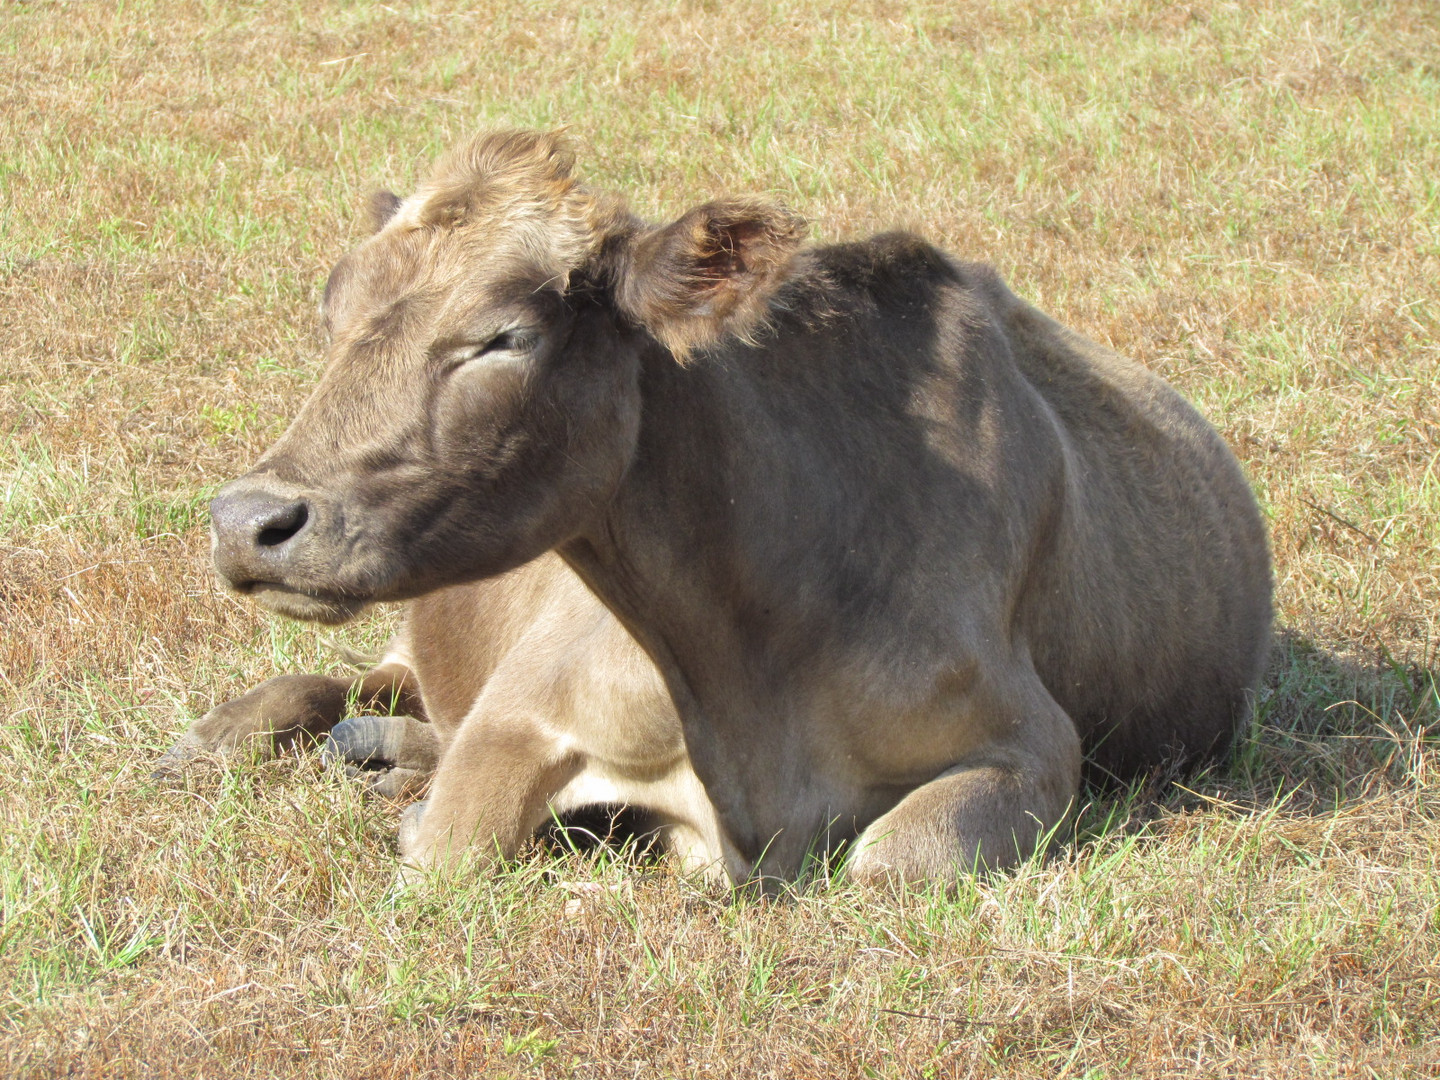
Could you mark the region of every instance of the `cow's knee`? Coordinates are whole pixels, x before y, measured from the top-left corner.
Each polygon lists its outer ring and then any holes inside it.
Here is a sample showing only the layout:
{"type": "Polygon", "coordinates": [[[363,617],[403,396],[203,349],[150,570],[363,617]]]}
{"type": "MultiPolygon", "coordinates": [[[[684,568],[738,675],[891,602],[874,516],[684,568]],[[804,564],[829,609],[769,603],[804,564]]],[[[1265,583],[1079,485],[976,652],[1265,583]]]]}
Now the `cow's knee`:
{"type": "Polygon", "coordinates": [[[581,760],[539,725],[472,719],[467,721],[445,752],[433,779],[423,811],[416,812],[402,823],[400,848],[403,862],[413,869],[424,870],[470,858],[483,862],[513,859],[523,844],[550,815],[550,802],[580,769],[581,760]]]}
{"type": "Polygon", "coordinates": [[[1065,820],[1079,792],[1081,751],[1078,737],[1067,716],[1063,724],[1052,725],[1048,744],[1023,748],[1005,747],[954,767],[916,789],[862,832],[846,870],[849,877],[864,881],[916,881],[953,879],[956,874],[1000,870],[1015,866],[1039,850],[1065,820]]]}

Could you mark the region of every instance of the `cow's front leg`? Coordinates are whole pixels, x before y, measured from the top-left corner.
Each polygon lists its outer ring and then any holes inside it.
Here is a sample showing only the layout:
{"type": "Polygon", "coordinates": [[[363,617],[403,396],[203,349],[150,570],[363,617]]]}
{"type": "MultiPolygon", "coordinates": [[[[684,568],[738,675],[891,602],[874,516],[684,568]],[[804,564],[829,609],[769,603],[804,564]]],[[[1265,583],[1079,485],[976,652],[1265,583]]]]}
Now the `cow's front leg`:
{"type": "Polygon", "coordinates": [[[526,840],[550,817],[550,802],[581,769],[581,757],[569,749],[541,722],[490,719],[474,713],[464,722],[440,761],[427,801],[411,808],[400,828],[400,852],[409,877],[416,872],[458,861],[468,850],[484,861],[512,859],[526,840]]]}
{"type": "Polygon", "coordinates": [[[424,715],[414,674],[402,663],[383,664],[354,679],[308,674],[283,675],[266,681],[240,697],[224,703],[198,718],[161,760],[156,772],[162,775],[176,770],[193,757],[207,753],[228,755],[245,750],[267,758],[294,746],[307,746],[322,740],[354,708],[395,714],[424,715]]]}
{"type": "Polygon", "coordinates": [[[850,877],[865,881],[896,881],[953,880],[956,874],[1008,868],[1026,859],[1063,822],[1078,795],[1082,751],[1074,723],[1042,688],[1043,700],[1032,694],[1027,717],[995,725],[1009,737],[993,741],[910,793],[862,832],[846,871],[850,877]]]}

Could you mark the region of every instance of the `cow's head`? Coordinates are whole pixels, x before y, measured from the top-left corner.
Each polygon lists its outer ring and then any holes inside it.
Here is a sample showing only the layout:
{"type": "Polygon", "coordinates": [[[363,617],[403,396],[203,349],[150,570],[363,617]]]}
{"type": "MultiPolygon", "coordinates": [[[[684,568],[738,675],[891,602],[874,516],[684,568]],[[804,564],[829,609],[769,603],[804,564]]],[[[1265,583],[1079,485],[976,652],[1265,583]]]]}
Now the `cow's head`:
{"type": "Polygon", "coordinates": [[[374,199],[376,233],[337,263],[324,290],[323,317],[332,339],[326,373],[296,420],[251,473],[224,487],[211,505],[215,566],[230,586],[291,617],[333,622],[349,618],[370,601],[402,599],[513,568],[583,531],[611,499],[634,451],[640,419],[639,366],[642,350],[665,347],[681,362],[692,349],[756,327],[801,238],[800,221],[779,206],[753,199],[722,200],[697,207],[667,226],[646,226],[618,198],[590,193],[571,177],[572,154],[558,136],[522,132],[484,136],[441,160],[429,181],[408,200],[385,194],[374,199]]]}

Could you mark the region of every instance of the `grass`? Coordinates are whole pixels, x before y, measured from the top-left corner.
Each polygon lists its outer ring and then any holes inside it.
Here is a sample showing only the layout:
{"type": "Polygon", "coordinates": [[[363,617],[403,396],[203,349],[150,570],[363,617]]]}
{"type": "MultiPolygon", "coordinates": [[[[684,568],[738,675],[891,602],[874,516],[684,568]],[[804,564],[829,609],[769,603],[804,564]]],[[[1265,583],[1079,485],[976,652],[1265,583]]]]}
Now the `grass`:
{"type": "MultiPolygon", "coordinates": [[[[1440,25],[1429,3],[1311,0],[1187,6],[1147,2],[610,4],[603,11],[556,3],[85,4],[36,1],[0,8],[0,732],[0,1053],[10,1076],[128,1076],[1291,1077],[1440,1075],[1440,298],[1440,25]],[[773,191],[807,215],[822,240],[910,224],[963,256],[995,262],[1016,288],[1072,326],[1152,366],[1200,404],[1243,459],[1271,522],[1281,631],[1253,728],[1228,765],[1181,783],[1092,796],[1055,859],[951,890],[889,895],[826,881],[783,901],[733,900],[642,859],[538,849],[502,876],[401,895],[392,890],[397,807],[371,802],[304,759],[244,764],[163,789],[146,778],[153,760],[193,716],[276,672],[334,668],[334,651],[311,630],[273,621],[218,591],[208,571],[204,503],[282,430],[319,370],[315,302],[327,267],[354,238],[369,186],[408,188],[435,151],[480,126],[571,124],[589,176],[659,217],[724,191],[773,191]]],[[[373,649],[394,617],[384,612],[345,639],[373,649]]]]}

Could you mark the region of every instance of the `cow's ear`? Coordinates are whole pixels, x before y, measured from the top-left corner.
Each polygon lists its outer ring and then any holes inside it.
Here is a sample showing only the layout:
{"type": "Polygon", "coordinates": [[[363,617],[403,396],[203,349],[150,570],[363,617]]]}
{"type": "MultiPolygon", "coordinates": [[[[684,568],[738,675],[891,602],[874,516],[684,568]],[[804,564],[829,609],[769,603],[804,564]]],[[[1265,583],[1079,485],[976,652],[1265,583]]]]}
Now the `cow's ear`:
{"type": "Polygon", "coordinates": [[[770,297],[781,281],[804,235],[804,221],[783,206],[761,199],[735,198],[708,203],[693,209],[669,225],[639,232],[630,240],[618,270],[615,293],[618,306],[683,360],[691,350],[732,334],[745,337],[762,324],[770,297]]]}
{"type": "Polygon", "coordinates": [[[378,233],[391,219],[401,206],[402,200],[399,196],[388,190],[383,189],[373,192],[370,196],[368,202],[368,217],[371,233],[378,233]]]}

